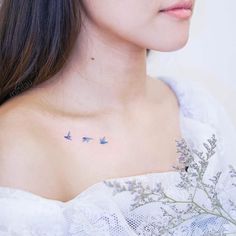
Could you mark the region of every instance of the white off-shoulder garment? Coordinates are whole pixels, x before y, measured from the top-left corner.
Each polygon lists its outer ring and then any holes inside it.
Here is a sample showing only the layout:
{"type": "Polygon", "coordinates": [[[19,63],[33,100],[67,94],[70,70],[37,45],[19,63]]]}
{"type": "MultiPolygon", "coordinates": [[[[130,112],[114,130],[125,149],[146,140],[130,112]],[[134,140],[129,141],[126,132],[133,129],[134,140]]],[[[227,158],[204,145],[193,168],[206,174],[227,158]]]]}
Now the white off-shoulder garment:
{"type": "Polygon", "coordinates": [[[200,83],[163,76],[158,78],[166,82],[175,93],[178,99],[180,107],[180,123],[183,139],[178,141],[176,145],[180,157],[179,161],[187,165],[189,169],[173,169],[173,171],[109,179],[93,184],[73,199],[65,202],[46,198],[22,189],[0,186],[0,236],[91,236],[135,236],[139,235],[150,236],[166,236],[170,235],[179,236],[199,236],[236,235],[236,131],[224,108],[207,90],[202,88],[200,83]]]}

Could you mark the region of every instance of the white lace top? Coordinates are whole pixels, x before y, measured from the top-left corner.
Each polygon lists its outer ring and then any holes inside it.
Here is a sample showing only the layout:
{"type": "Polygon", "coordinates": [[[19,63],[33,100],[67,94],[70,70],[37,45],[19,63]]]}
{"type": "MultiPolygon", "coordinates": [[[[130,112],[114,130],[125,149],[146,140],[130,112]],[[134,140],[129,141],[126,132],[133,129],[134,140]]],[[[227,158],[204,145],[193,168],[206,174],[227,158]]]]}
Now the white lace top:
{"type": "Polygon", "coordinates": [[[176,168],[172,171],[159,173],[149,173],[142,175],[108,179],[97,183],[91,186],[71,200],[66,202],[45,198],[25,190],[8,187],[0,187],[0,236],[12,235],[17,236],[88,236],[92,235],[99,236],[133,236],[142,235],[149,236],[160,235],[164,236],[171,235],[183,236],[194,235],[199,236],[236,235],[236,132],[224,109],[210,93],[196,82],[176,79],[168,77],[159,77],[171,87],[176,94],[180,105],[180,122],[183,140],[178,141],[176,147],[179,154],[180,166],[188,166],[188,169],[176,168]]]}

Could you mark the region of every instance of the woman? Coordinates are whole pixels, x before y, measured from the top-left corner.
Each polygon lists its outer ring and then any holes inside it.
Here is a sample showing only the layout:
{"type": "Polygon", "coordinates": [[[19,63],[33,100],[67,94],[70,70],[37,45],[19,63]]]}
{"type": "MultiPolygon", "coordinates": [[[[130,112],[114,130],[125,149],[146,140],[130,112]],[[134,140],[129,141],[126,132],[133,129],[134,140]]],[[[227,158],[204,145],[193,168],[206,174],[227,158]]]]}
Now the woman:
{"type": "Polygon", "coordinates": [[[190,21],[194,7],[194,1],[138,0],[80,0],[34,0],[30,1],[18,0],[7,0],[2,2],[0,16],[1,59],[0,96],[0,235],[157,235],[219,235],[236,231],[235,166],[233,155],[235,138],[235,132],[224,110],[211,95],[196,83],[164,77],[152,78],[146,74],[146,48],[161,51],[173,51],[183,47],[188,39],[190,21]]]}

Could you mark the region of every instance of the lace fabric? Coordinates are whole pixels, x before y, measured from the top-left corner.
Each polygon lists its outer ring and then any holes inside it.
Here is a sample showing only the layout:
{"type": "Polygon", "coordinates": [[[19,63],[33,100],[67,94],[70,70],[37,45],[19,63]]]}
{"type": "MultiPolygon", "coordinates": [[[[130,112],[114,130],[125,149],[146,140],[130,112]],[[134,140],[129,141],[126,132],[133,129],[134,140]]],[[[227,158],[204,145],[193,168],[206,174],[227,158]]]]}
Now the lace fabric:
{"type": "Polygon", "coordinates": [[[236,160],[235,156],[236,150],[236,131],[224,109],[216,99],[196,82],[179,80],[168,77],[159,77],[174,90],[178,99],[182,113],[181,118],[181,124],[184,140],[177,142],[180,160],[189,166],[188,171],[177,169],[171,172],[157,173],[151,173],[144,175],[108,179],[93,185],[71,200],[65,203],[55,200],[47,199],[26,191],[14,188],[0,187],[0,236],[12,235],[37,236],[41,235],[48,236],[85,236],[89,235],[104,236],[114,236],[143,235],[147,236],[162,235],[167,236],[172,235],[183,236],[194,235],[198,236],[223,235],[236,235],[236,160]]]}

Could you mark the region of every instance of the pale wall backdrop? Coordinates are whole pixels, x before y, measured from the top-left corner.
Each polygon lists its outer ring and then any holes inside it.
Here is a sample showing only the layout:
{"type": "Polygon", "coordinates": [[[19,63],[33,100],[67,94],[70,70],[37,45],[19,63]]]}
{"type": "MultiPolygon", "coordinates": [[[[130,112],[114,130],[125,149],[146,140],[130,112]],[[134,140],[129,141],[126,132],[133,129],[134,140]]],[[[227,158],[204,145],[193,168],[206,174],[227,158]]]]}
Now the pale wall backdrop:
{"type": "Polygon", "coordinates": [[[148,60],[148,73],[153,76],[163,75],[174,76],[193,80],[197,80],[209,89],[225,107],[236,127],[236,0],[196,0],[194,12],[191,21],[190,33],[188,42],[185,47],[174,52],[163,52],[151,51],[148,60]]]}

